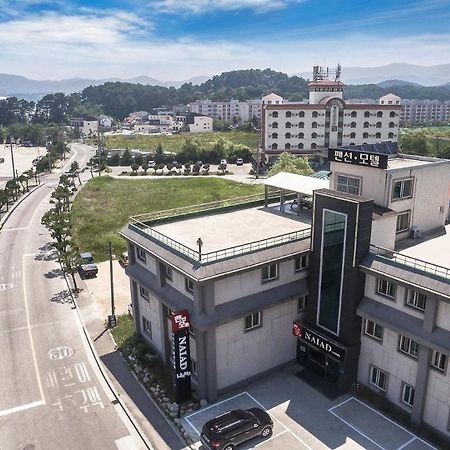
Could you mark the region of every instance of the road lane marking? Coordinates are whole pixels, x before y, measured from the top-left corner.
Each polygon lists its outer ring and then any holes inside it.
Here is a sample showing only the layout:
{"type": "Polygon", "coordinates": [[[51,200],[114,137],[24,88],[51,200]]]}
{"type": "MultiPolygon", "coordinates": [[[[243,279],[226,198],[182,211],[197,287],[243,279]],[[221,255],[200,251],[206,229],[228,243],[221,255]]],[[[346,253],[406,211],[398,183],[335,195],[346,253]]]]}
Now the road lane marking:
{"type": "Polygon", "coordinates": [[[25,307],[25,311],[27,323],[28,332],[31,345],[32,355],[38,381],[38,385],[41,396],[42,401],[45,405],[45,400],[43,388],[37,363],[37,359],[35,349],[34,342],[31,330],[29,313],[27,297],[26,281],[25,262],[25,254],[22,258],[22,263],[23,279],[22,277],[23,285],[23,291],[25,307]]]}
{"type": "Polygon", "coordinates": [[[46,405],[44,401],[40,400],[35,402],[19,406],[4,410],[0,411],[0,417],[9,415],[14,413],[19,412],[39,406],[41,406],[46,405]]]}
{"type": "Polygon", "coordinates": [[[3,228],[2,232],[13,231],[27,230],[30,229],[30,226],[25,227],[9,228],[3,228]]]}
{"type": "MultiPolygon", "coordinates": [[[[31,325],[31,329],[48,326],[52,326],[60,324],[65,324],[68,322],[64,320],[59,320],[57,321],[45,322],[37,324],[31,325]]],[[[28,325],[25,326],[24,326],[8,329],[0,330],[0,336],[9,333],[28,330],[28,325]]],[[[22,313],[23,309],[24,308],[15,308],[15,309],[4,311],[0,311],[0,314],[7,315],[5,314],[18,313],[22,313]]]]}

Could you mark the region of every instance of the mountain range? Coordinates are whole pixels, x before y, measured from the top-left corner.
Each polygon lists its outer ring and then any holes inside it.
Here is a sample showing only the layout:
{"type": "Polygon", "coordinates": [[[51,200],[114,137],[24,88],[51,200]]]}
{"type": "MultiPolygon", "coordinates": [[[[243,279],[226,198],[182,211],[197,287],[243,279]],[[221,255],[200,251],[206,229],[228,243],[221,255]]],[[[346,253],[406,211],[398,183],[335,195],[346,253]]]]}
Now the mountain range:
{"type": "MultiPolygon", "coordinates": [[[[169,87],[173,86],[177,88],[186,82],[197,86],[211,78],[206,76],[199,76],[180,81],[163,81],[147,76],[141,76],[128,79],[117,78],[99,79],[74,78],[59,80],[34,80],[19,75],[7,74],[0,74],[0,96],[14,96],[31,100],[37,100],[46,94],[61,92],[65,94],[80,92],[85,88],[92,85],[100,85],[105,83],[118,81],[138,84],[169,87]]],[[[446,64],[431,66],[422,66],[404,63],[396,63],[387,65],[374,67],[343,67],[341,79],[344,83],[353,85],[372,84],[377,84],[382,87],[387,88],[393,86],[450,86],[450,64],[446,64]]],[[[311,78],[311,72],[291,74],[307,79],[311,78]]]]}
{"type": "MultiPolygon", "coordinates": [[[[445,64],[430,66],[423,66],[405,63],[392,63],[394,64],[372,67],[342,67],[342,73],[341,80],[347,84],[377,84],[389,80],[399,80],[413,84],[418,84],[424,86],[438,86],[450,82],[450,64],[445,64]]],[[[296,76],[311,78],[311,72],[295,73],[296,76]]]]}

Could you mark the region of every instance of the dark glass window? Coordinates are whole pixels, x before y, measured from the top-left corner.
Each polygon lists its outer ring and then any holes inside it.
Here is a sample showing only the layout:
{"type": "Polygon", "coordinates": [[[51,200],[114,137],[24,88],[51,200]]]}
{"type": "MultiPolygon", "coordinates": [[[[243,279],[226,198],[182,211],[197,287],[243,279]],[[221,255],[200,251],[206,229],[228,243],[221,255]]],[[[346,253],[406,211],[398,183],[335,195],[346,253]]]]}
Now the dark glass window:
{"type": "Polygon", "coordinates": [[[346,216],[340,213],[324,210],[323,217],[323,245],[321,259],[322,257],[322,269],[320,279],[319,313],[318,324],[335,333],[338,333],[341,295],[341,282],[344,254],[344,245],[346,226],[346,216]]]}

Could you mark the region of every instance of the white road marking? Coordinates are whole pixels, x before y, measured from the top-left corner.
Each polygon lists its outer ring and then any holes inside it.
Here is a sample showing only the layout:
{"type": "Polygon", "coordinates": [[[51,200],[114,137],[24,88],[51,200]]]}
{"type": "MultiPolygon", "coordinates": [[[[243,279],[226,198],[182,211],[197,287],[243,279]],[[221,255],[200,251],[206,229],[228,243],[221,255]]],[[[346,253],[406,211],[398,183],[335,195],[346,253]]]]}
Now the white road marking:
{"type": "Polygon", "coordinates": [[[68,358],[72,357],[74,353],[73,349],[67,346],[58,346],[60,347],[53,348],[48,351],[48,355],[49,359],[54,360],[68,359],[68,358]]]}
{"type": "Polygon", "coordinates": [[[271,438],[267,439],[262,442],[261,442],[253,447],[254,448],[256,448],[264,444],[265,444],[270,441],[288,432],[288,430],[285,430],[277,434],[272,436],[271,438]]]}
{"type": "Polygon", "coordinates": [[[415,440],[416,440],[416,437],[413,437],[413,438],[406,442],[406,443],[399,447],[398,448],[397,450],[401,450],[403,449],[415,440]]]}
{"type": "Polygon", "coordinates": [[[28,330],[29,337],[31,345],[33,360],[37,377],[39,390],[41,395],[42,402],[45,404],[45,399],[41,380],[39,370],[37,363],[37,359],[35,349],[34,342],[31,330],[29,313],[27,297],[26,281],[25,272],[25,256],[23,256],[22,259],[23,275],[24,273],[23,280],[23,293],[25,306],[25,310],[28,330]]]}
{"type": "Polygon", "coordinates": [[[26,227],[22,227],[12,228],[5,228],[1,231],[3,232],[12,231],[17,231],[26,230],[30,229],[30,226],[26,227]]]}
{"type": "Polygon", "coordinates": [[[131,435],[119,439],[114,442],[118,450],[131,450],[138,449],[136,443],[131,435]]]}
{"type": "MultiPolygon", "coordinates": [[[[47,326],[53,326],[56,324],[60,324],[64,323],[65,325],[66,321],[64,320],[59,320],[57,321],[45,322],[37,324],[31,325],[31,329],[47,326]]],[[[27,326],[23,326],[9,329],[1,330],[0,331],[0,335],[9,333],[14,332],[28,330],[28,324],[27,326]]],[[[5,311],[0,311],[0,314],[7,314],[21,312],[24,310],[21,308],[16,308],[11,310],[5,311]]]]}
{"type": "Polygon", "coordinates": [[[0,292],[12,289],[14,288],[14,284],[10,283],[3,283],[1,284],[0,285],[0,292]]]}
{"type": "Polygon", "coordinates": [[[1,411],[0,412],[0,417],[19,412],[39,406],[41,406],[45,405],[45,401],[40,400],[35,402],[8,409],[1,411]]]}

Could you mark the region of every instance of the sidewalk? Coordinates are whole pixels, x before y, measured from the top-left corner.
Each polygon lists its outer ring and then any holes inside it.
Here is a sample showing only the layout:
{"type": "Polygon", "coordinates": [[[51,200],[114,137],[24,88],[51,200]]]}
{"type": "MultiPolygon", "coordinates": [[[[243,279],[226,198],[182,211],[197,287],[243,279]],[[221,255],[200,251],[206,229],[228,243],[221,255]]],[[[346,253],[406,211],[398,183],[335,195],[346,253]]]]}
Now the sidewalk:
{"type": "MultiPolygon", "coordinates": [[[[77,300],[84,324],[93,342],[96,351],[105,368],[114,388],[136,421],[151,443],[155,450],[166,450],[170,449],[179,450],[186,448],[186,444],[168,423],[165,417],[157,407],[137,380],[128,369],[119,352],[115,348],[115,344],[108,331],[105,324],[107,318],[104,312],[110,314],[109,305],[110,300],[109,293],[109,263],[101,263],[99,267],[99,274],[98,279],[84,280],[77,279],[78,286],[82,289],[77,300]],[[92,294],[94,285],[99,296],[99,302],[92,294]]],[[[114,273],[118,272],[114,282],[115,289],[117,293],[116,300],[116,314],[126,313],[129,301],[129,280],[125,283],[121,280],[120,271],[124,272],[115,260],[118,269],[114,266],[114,273]],[[123,295],[126,289],[128,295],[123,295]]]]}

